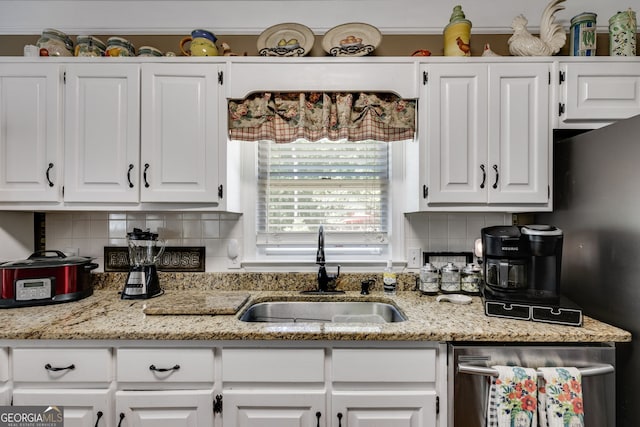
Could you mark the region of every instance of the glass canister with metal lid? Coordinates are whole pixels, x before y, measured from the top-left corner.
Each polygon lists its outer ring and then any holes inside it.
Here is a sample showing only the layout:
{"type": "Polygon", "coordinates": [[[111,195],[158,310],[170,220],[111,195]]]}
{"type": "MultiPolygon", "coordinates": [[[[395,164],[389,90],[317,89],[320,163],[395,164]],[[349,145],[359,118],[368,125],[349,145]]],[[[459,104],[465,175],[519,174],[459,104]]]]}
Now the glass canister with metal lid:
{"type": "Polygon", "coordinates": [[[69,57],[74,56],[74,46],[73,42],[69,36],[63,32],[55,29],[47,28],[42,33],[36,44],[40,49],[46,49],[48,56],[62,56],[69,57]]]}
{"type": "Polygon", "coordinates": [[[482,271],[481,267],[474,263],[469,263],[462,269],[461,276],[461,292],[468,295],[480,295],[480,288],[482,277],[482,271]]]}
{"type": "Polygon", "coordinates": [[[439,272],[438,268],[431,263],[427,262],[421,267],[419,275],[419,289],[422,294],[431,295],[436,295],[439,291],[439,272]]]}
{"type": "Polygon", "coordinates": [[[122,56],[126,57],[130,57],[135,56],[135,47],[131,42],[126,39],[119,37],[114,37],[107,38],[107,47],[105,52],[105,56],[116,57],[122,56]]]}
{"type": "Polygon", "coordinates": [[[456,293],[460,292],[461,287],[460,282],[460,269],[455,265],[451,262],[449,262],[441,268],[440,275],[440,290],[444,293],[456,293]]]}
{"type": "Polygon", "coordinates": [[[103,56],[106,49],[106,46],[104,42],[98,38],[90,35],[78,35],[75,50],[75,56],[82,57],[99,57],[103,56]]]}

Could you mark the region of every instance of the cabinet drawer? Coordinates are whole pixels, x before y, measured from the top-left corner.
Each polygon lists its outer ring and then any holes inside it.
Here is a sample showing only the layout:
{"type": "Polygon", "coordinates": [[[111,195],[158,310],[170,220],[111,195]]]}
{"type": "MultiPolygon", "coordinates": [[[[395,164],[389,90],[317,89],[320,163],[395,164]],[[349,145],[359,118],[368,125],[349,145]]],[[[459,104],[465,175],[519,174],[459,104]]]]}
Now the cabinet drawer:
{"type": "Polygon", "coordinates": [[[7,381],[9,377],[9,373],[8,350],[5,348],[0,348],[0,382],[5,381],[7,381]]]}
{"type": "Polygon", "coordinates": [[[86,349],[82,348],[66,349],[17,349],[13,350],[13,377],[15,382],[104,382],[111,381],[113,377],[111,366],[111,349],[86,349]]]}
{"type": "Polygon", "coordinates": [[[214,355],[212,349],[119,349],[117,355],[117,380],[128,382],[152,382],[156,383],[179,382],[214,382],[214,355]]]}
{"type": "Polygon", "coordinates": [[[333,351],[332,364],[332,381],[357,382],[434,382],[436,378],[436,349],[337,349],[333,351]]]}
{"type": "Polygon", "coordinates": [[[222,363],[223,381],[230,382],[324,382],[324,349],[224,349],[222,353],[222,363]]]}

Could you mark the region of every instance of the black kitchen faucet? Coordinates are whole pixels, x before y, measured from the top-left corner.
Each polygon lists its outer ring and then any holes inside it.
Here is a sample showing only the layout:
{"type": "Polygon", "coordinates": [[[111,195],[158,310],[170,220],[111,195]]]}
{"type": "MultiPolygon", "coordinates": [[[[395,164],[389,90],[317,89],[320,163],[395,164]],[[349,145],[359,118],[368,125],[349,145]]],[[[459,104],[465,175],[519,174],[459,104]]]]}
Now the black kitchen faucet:
{"type": "Polygon", "coordinates": [[[303,291],[303,293],[343,293],[345,292],[335,290],[335,283],[339,276],[340,272],[340,266],[338,266],[336,275],[331,275],[326,272],[326,261],[324,249],[324,235],[323,226],[320,224],[318,235],[318,244],[316,258],[316,263],[319,267],[317,278],[318,286],[316,290],[310,291],[303,291]],[[334,284],[330,290],[329,284],[334,284]]]}

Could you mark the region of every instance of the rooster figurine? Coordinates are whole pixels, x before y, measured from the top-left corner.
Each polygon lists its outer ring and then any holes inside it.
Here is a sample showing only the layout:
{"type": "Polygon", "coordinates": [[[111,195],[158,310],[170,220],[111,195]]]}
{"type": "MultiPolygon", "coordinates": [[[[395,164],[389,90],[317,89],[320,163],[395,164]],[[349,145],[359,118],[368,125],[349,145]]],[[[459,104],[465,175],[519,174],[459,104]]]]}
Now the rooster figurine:
{"type": "Polygon", "coordinates": [[[526,18],[522,15],[515,17],[512,23],[514,34],[508,39],[509,49],[510,53],[515,56],[550,56],[556,54],[566,44],[566,34],[562,26],[555,21],[555,13],[566,8],[561,4],[566,0],[552,0],[543,11],[540,27],[540,38],[533,36],[526,28],[528,22],[526,18]]]}

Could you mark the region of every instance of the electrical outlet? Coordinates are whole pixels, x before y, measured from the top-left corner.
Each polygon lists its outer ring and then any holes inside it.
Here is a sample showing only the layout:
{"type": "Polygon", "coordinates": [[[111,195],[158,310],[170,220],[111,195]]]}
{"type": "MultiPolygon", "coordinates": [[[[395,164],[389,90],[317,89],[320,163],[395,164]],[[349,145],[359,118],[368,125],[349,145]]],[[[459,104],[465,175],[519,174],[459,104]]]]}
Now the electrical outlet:
{"type": "Polygon", "coordinates": [[[408,260],[407,267],[410,268],[420,268],[421,266],[422,251],[421,248],[409,248],[408,253],[408,260]]]}

